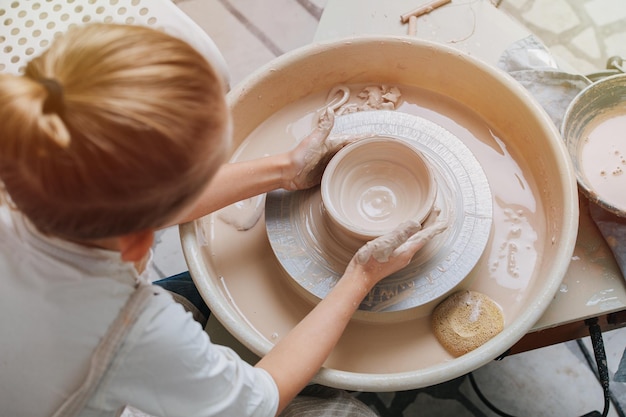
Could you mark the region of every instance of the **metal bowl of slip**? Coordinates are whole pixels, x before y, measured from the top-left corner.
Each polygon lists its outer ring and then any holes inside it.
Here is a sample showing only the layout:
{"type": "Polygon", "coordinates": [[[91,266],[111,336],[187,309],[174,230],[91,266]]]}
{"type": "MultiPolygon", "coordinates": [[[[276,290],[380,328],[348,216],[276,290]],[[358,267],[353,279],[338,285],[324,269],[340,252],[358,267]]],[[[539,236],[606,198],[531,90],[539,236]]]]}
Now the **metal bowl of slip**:
{"type": "Polygon", "coordinates": [[[590,200],[612,213],[622,217],[626,217],[626,148],[626,74],[618,74],[597,81],[589,85],[576,96],[567,108],[562,125],[562,134],[575,168],[579,187],[590,200]]]}
{"type": "MultiPolygon", "coordinates": [[[[396,391],[434,385],[468,373],[498,357],[526,334],[543,314],[557,292],[573,254],[578,224],[577,180],[567,149],[551,119],[522,87],[504,73],[466,54],[442,45],[407,37],[365,36],[310,45],[277,58],[235,87],[228,96],[233,118],[235,149],[231,161],[251,159],[291,149],[316,126],[320,113],[328,103],[329,92],[339,86],[350,92],[350,112],[337,116],[335,129],[351,131],[344,122],[365,118],[370,132],[398,137],[419,138],[414,121],[446,131],[455,144],[448,148],[433,145],[439,154],[470,155],[483,173],[490,197],[485,197],[469,178],[478,177],[449,169],[445,174],[471,188],[450,191],[451,207],[473,207],[490,206],[490,224],[483,247],[471,256],[473,266],[462,272],[462,280],[451,292],[439,294],[420,314],[382,322],[355,316],[315,379],[318,383],[346,389],[369,391],[396,391]],[[434,335],[430,317],[436,303],[463,289],[485,294],[501,308],[504,320],[503,330],[475,349],[456,358],[446,351],[434,335]],[[393,102],[368,114],[368,105],[385,96],[393,102]],[[396,114],[382,122],[373,115],[387,112],[396,114]]],[[[182,246],[193,278],[216,318],[244,347],[262,357],[314,307],[317,299],[305,295],[270,243],[265,201],[270,195],[244,201],[181,227],[182,246]]],[[[313,237],[317,225],[309,222],[312,202],[298,201],[298,210],[278,204],[274,218],[298,217],[285,232],[297,236],[313,237]]],[[[467,243],[448,252],[433,271],[444,272],[468,251],[474,251],[472,233],[467,243]]],[[[478,214],[459,217],[470,231],[485,220],[478,214]]],[[[437,274],[426,275],[420,292],[436,286],[437,274]]],[[[453,235],[463,227],[455,226],[452,233],[442,234],[440,240],[454,242],[453,235]]],[[[444,245],[437,244],[432,256],[437,257],[444,245]]],[[[327,253],[316,260],[329,262],[327,253]]],[[[309,258],[315,262],[316,253],[311,249],[309,258]]]]}

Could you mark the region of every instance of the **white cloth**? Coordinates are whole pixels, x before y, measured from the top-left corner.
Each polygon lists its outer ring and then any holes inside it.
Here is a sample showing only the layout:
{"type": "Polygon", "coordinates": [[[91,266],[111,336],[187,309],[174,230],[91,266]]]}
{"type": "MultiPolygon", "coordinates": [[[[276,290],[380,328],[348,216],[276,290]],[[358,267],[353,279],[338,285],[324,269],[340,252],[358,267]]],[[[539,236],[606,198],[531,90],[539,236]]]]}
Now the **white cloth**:
{"type": "Polygon", "coordinates": [[[590,84],[590,80],[580,74],[566,72],[559,68],[556,62],[546,47],[533,34],[512,44],[501,56],[498,63],[499,68],[507,72],[528,90],[550,117],[557,128],[561,129],[563,118],[568,105],[578,93],[590,84]]]}
{"type": "MultiPolygon", "coordinates": [[[[0,416],[49,416],[82,382],[89,369],[92,353],[141,278],[130,263],[121,262],[118,252],[90,248],[55,238],[43,236],[17,212],[2,204],[0,208],[0,373],[0,416]]],[[[155,416],[184,417],[220,415],[231,416],[274,416],[278,403],[277,387],[267,372],[253,367],[243,361],[229,348],[212,344],[200,325],[164,291],[155,291],[155,296],[130,332],[98,389],[81,416],[114,416],[126,403],[155,416]]]]}

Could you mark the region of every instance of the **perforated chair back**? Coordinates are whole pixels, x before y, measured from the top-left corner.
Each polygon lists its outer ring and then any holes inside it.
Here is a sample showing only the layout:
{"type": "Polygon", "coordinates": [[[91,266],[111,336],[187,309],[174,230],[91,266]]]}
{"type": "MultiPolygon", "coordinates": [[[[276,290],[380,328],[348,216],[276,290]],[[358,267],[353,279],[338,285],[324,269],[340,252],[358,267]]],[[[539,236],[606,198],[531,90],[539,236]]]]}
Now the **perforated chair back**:
{"type": "Polygon", "coordinates": [[[210,37],[190,18],[169,0],[1,0],[0,5],[0,72],[19,74],[23,72],[28,61],[43,52],[55,37],[60,35],[72,26],[96,22],[130,24],[149,26],[161,30],[186,41],[203,54],[221,75],[227,86],[229,78],[226,65],[223,57],[210,37]]]}

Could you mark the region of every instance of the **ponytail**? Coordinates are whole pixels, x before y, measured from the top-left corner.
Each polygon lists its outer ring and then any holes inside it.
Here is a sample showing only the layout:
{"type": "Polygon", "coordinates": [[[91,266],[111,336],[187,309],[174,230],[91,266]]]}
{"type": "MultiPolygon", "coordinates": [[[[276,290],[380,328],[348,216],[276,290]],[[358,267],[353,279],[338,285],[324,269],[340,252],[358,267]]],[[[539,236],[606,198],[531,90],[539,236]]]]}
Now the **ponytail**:
{"type": "Polygon", "coordinates": [[[66,147],[70,140],[70,135],[59,113],[54,111],[45,111],[50,95],[44,84],[34,81],[28,77],[5,74],[0,74],[0,120],[2,120],[2,138],[0,142],[0,159],[11,159],[15,161],[25,157],[24,153],[29,151],[41,154],[48,146],[66,147]]]}
{"type": "Polygon", "coordinates": [[[160,31],[140,26],[105,24],[92,24],[74,28],[55,40],[48,51],[29,62],[23,76],[0,74],[0,179],[17,207],[42,231],[70,238],[93,239],[115,236],[161,226],[198,196],[223,160],[228,142],[227,113],[223,83],[211,65],[189,45],[160,31]]]}

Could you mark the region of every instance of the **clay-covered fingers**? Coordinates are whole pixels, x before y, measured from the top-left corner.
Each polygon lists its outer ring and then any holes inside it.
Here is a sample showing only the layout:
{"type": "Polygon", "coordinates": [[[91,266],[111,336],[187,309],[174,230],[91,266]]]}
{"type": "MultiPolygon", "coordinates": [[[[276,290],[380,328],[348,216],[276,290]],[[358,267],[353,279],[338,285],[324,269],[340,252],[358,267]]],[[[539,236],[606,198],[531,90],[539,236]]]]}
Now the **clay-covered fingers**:
{"type": "Polygon", "coordinates": [[[291,159],[293,168],[290,171],[292,175],[286,179],[284,188],[290,190],[297,190],[306,189],[319,184],[323,173],[326,166],[335,153],[348,144],[361,138],[366,137],[366,135],[336,135],[328,136],[334,125],[334,113],[331,108],[326,108],[322,114],[317,127],[290,152],[291,159]]]}
{"type": "Polygon", "coordinates": [[[328,151],[328,147],[326,140],[334,124],[334,114],[332,110],[326,109],[320,117],[317,127],[312,130],[296,147],[289,152],[289,156],[291,161],[290,169],[285,172],[283,189],[292,190],[306,189],[319,184],[324,169],[330,157],[327,157],[328,151]]]}
{"type": "Polygon", "coordinates": [[[409,238],[421,230],[421,225],[413,221],[408,221],[402,223],[391,232],[381,236],[367,243],[357,251],[355,258],[356,262],[364,266],[373,259],[380,263],[388,262],[390,258],[399,247],[406,243],[409,238]]]}
{"type": "Polygon", "coordinates": [[[442,220],[422,229],[421,224],[411,221],[403,223],[391,232],[375,239],[367,243],[357,251],[350,265],[360,267],[374,283],[400,270],[409,264],[414,255],[418,251],[435,236],[442,232],[448,227],[448,223],[442,220]]]}
{"type": "Polygon", "coordinates": [[[318,131],[325,135],[323,137],[327,137],[334,125],[335,115],[334,109],[331,107],[326,107],[322,113],[319,117],[318,124],[317,128],[313,131],[318,131]]]}
{"type": "Polygon", "coordinates": [[[375,136],[375,134],[371,133],[365,133],[363,134],[333,134],[329,136],[326,140],[327,152],[330,157],[328,159],[332,158],[332,156],[342,148],[349,144],[359,140],[375,136]]]}
{"type": "Polygon", "coordinates": [[[394,250],[393,256],[398,256],[402,254],[409,254],[411,257],[437,235],[441,233],[447,229],[449,224],[447,220],[440,220],[418,231],[407,239],[394,250]]]}

